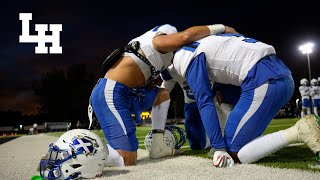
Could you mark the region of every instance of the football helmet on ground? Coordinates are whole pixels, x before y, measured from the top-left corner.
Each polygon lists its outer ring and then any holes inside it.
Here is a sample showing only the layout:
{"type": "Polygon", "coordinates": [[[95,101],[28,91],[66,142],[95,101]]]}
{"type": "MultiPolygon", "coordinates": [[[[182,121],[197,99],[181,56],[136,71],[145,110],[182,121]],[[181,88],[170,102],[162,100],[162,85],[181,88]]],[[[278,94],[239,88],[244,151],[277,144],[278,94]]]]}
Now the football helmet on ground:
{"type": "MultiPolygon", "coordinates": [[[[163,137],[163,140],[166,145],[174,149],[179,149],[186,141],[186,134],[185,130],[177,126],[173,125],[166,125],[163,137]]],[[[150,131],[146,136],[144,141],[145,149],[149,151],[149,153],[151,148],[152,142],[152,131],[150,131]]]]}
{"type": "Polygon", "coordinates": [[[61,136],[56,142],[49,145],[49,150],[47,156],[40,160],[40,176],[44,179],[52,180],[53,179],[69,179],[88,178],[92,178],[97,177],[101,175],[104,168],[104,164],[107,159],[108,155],[108,149],[105,141],[92,131],[85,129],[75,129],[68,131],[61,136]]]}

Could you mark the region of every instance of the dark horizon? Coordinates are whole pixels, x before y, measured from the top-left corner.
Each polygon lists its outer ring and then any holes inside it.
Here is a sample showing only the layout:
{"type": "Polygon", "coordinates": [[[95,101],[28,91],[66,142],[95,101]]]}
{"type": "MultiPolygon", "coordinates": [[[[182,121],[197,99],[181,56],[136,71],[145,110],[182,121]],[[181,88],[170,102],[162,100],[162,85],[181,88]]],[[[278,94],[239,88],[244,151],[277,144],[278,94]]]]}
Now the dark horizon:
{"type": "MultiPolygon", "coordinates": [[[[320,23],[318,19],[320,10],[314,3],[291,3],[285,7],[280,7],[277,2],[258,3],[254,2],[231,4],[232,3],[197,1],[194,5],[184,1],[153,5],[148,8],[134,2],[105,2],[89,3],[85,1],[70,1],[52,4],[41,1],[0,1],[0,19],[3,25],[1,29],[0,58],[0,81],[1,85],[0,94],[0,111],[10,110],[14,111],[18,110],[25,114],[36,114],[39,106],[39,97],[35,96],[31,87],[33,80],[39,80],[44,77],[46,73],[56,68],[61,69],[66,69],[73,64],[85,64],[92,73],[99,77],[101,63],[106,54],[128,42],[133,38],[142,34],[157,25],[167,23],[175,26],[181,31],[191,26],[221,23],[234,27],[238,32],[274,46],[278,55],[291,70],[296,84],[296,90],[293,98],[299,98],[298,88],[300,79],[308,77],[308,71],[307,56],[298,51],[300,45],[309,41],[315,44],[314,51],[310,55],[312,78],[320,77],[319,67],[320,49],[320,23]],[[30,34],[36,34],[34,24],[63,24],[60,40],[63,50],[62,54],[56,54],[38,55],[34,54],[35,43],[19,43],[19,35],[21,35],[21,22],[18,14],[23,12],[33,14],[30,26],[30,34]]],[[[150,1],[144,1],[146,7],[150,1]]]]}

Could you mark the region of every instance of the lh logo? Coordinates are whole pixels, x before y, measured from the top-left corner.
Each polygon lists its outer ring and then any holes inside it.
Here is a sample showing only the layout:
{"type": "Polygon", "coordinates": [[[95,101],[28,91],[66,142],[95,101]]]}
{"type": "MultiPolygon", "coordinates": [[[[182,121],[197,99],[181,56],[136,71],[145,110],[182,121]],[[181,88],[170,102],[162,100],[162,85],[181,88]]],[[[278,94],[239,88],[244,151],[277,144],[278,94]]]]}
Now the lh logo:
{"type": "Polygon", "coordinates": [[[39,32],[38,33],[37,35],[30,35],[29,26],[29,21],[32,20],[32,13],[19,13],[19,18],[22,22],[22,35],[19,36],[19,42],[22,43],[35,43],[39,44],[35,47],[35,54],[58,54],[62,54],[62,48],[60,45],[60,33],[62,30],[62,24],[49,24],[49,30],[53,34],[49,35],[46,35],[45,31],[48,31],[48,24],[35,24],[35,31],[39,32]],[[52,45],[49,49],[49,53],[48,52],[48,48],[45,43],[51,43],[52,45]]]}

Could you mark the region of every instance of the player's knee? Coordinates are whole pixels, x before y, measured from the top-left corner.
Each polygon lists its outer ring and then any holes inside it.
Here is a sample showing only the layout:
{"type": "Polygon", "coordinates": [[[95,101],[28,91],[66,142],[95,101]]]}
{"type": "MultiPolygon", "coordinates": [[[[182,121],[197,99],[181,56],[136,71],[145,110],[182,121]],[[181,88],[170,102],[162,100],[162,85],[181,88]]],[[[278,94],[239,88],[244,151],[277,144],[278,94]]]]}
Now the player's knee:
{"type": "Polygon", "coordinates": [[[163,88],[160,88],[158,92],[157,96],[153,104],[153,106],[156,106],[160,104],[165,101],[169,100],[170,98],[170,93],[168,92],[169,91],[163,88]]]}
{"type": "Polygon", "coordinates": [[[131,166],[136,165],[136,159],[132,158],[125,158],[124,161],[125,166],[131,166]]]}
{"type": "Polygon", "coordinates": [[[125,166],[129,166],[136,165],[137,157],[137,152],[135,151],[127,151],[117,150],[119,153],[123,158],[125,166]]]}

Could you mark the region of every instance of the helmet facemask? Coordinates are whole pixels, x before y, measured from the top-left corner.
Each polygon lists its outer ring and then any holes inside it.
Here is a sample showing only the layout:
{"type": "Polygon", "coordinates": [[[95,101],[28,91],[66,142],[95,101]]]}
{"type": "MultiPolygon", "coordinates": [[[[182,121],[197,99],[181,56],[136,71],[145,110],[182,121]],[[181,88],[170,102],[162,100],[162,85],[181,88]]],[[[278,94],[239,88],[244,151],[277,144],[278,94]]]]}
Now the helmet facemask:
{"type": "Polygon", "coordinates": [[[98,136],[88,130],[72,130],[71,135],[67,135],[61,138],[55,143],[50,144],[48,153],[46,157],[40,161],[40,174],[42,178],[47,179],[76,179],[81,177],[86,178],[93,178],[101,175],[104,167],[104,163],[107,159],[108,153],[107,147],[103,141],[96,139],[98,136]],[[84,132],[90,135],[90,136],[83,135],[83,131],[84,132]]]}

